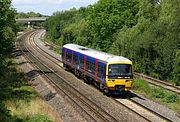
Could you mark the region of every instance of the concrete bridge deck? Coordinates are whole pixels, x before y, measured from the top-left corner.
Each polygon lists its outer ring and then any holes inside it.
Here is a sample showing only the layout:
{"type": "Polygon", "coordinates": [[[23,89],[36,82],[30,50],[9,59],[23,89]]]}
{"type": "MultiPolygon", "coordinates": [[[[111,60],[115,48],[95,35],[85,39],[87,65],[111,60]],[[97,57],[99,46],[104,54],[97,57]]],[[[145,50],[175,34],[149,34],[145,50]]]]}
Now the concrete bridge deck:
{"type": "Polygon", "coordinates": [[[22,23],[35,22],[45,22],[48,17],[35,17],[33,18],[28,18],[16,19],[17,24],[18,23],[22,23]]]}

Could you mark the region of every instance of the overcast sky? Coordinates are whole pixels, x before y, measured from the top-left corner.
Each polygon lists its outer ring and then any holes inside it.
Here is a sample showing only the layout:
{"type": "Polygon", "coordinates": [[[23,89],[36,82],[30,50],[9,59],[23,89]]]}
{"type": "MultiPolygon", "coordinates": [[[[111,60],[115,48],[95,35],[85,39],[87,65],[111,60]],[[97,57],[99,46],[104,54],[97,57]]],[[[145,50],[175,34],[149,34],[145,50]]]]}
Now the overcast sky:
{"type": "Polygon", "coordinates": [[[55,12],[58,11],[67,10],[74,7],[76,8],[83,7],[81,6],[85,7],[91,4],[93,4],[99,0],[12,0],[12,4],[13,8],[14,8],[19,12],[32,12],[30,11],[38,12],[45,15],[52,15],[54,11],[55,12]]]}

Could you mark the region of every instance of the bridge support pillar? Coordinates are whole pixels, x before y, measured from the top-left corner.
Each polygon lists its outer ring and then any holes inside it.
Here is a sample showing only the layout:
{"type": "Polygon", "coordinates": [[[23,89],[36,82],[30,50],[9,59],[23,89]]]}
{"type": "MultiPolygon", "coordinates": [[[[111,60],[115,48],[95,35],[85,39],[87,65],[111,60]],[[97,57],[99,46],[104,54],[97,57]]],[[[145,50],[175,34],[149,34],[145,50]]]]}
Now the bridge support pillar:
{"type": "Polygon", "coordinates": [[[28,28],[30,28],[30,24],[32,23],[28,22],[28,28]]]}

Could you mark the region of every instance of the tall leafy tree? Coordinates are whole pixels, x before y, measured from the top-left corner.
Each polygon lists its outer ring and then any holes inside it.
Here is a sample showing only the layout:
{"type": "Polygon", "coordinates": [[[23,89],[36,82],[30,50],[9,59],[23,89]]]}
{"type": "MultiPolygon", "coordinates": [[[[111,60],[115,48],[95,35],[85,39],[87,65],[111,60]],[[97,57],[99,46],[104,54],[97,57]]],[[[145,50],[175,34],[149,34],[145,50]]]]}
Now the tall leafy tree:
{"type": "Polygon", "coordinates": [[[129,58],[134,61],[135,67],[137,71],[142,72],[157,78],[169,80],[174,80],[178,85],[177,81],[179,80],[179,66],[180,30],[180,0],[135,0],[131,1],[127,0],[99,0],[96,4],[89,6],[86,8],[81,8],[78,10],[73,11],[73,10],[62,12],[56,14],[49,19],[46,26],[47,26],[48,35],[54,39],[60,40],[61,44],[71,43],[75,43],[97,49],[112,53],[116,55],[121,55],[129,58]]]}
{"type": "Polygon", "coordinates": [[[162,70],[161,71],[163,78],[167,78],[172,79],[173,73],[173,65],[177,64],[176,60],[175,59],[177,52],[180,48],[180,13],[179,15],[180,9],[180,1],[178,0],[162,0],[161,3],[161,9],[159,18],[157,22],[157,25],[159,25],[158,31],[158,35],[157,36],[159,41],[159,51],[161,55],[163,60],[161,60],[161,68],[162,70]]]}
{"type": "Polygon", "coordinates": [[[15,13],[14,9],[11,8],[11,0],[0,0],[0,53],[1,55],[5,54],[11,50],[13,45],[13,41],[15,36],[14,32],[15,30],[15,13]]]}
{"type": "Polygon", "coordinates": [[[36,17],[42,17],[45,16],[39,13],[31,12],[26,13],[22,12],[18,13],[17,12],[16,18],[23,18],[36,17]]]}
{"type": "Polygon", "coordinates": [[[48,32],[49,37],[50,35],[51,40],[54,40],[60,38],[60,36],[64,35],[63,34],[63,30],[66,26],[66,25],[70,24],[74,22],[74,16],[76,15],[77,11],[75,8],[72,9],[68,11],[56,12],[55,12],[51,18],[49,18],[45,24],[45,27],[48,32]]]}
{"type": "Polygon", "coordinates": [[[14,33],[16,29],[15,22],[15,12],[11,7],[11,0],[0,0],[0,120],[3,121],[9,121],[9,112],[6,108],[3,102],[1,102],[9,97],[7,94],[10,92],[9,89],[11,86],[9,85],[13,82],[7,82],[11,80],[8,79],[10,78],[6,76],[7,72],[8,74],[7,65],[5,61],[6,54],[12,50],[14,38],[15,38],[15,33],[14,33]]]}
{"type": "Polygon", "coordinates": [[[89,22],[90,29],[90,33],[91,33],[93,38],[95,47],[97,47],[104,51],[108,51],[111,44],[114,40],[112,40],[112,38],[113,34],[122,29],[124,25],[125,26],[130,27],[134,26],[137,22],[137,16],[136,16],[138,12],[138,1],[136,0],[132,1],[126,0],[100,0],[96,5],[92,6],[89,12],[88,22],[89,22]]]}
{"type": "Polygon", "coordinates": [[[172,79],[173,75],[173,66],[175,69],[174,63],[177,66],[176,60],[174,60],[176,52],[179,49],[180,45],[179,37],[180,39],[179,28],[180,23],[179,19],[180,19],[178,12],[179,14],[179,2],[175,0],[173,1],[169,0],[163,1],[159,4],[153,2],[149,0],[144,0],[146,1],[141,2],[141,5],[146,5],[147,7],[140,6],[139,14],[138,12],[139,17],[137,25],[132,28],[126,29],[120,32],[116,38],[117,39],[112,48],[113,49],[118,49],[120,50],[115,52],[130,58],[134,60],[135,62],[136,69],[141,72],[157,77],[161,79],[172,79]]]}

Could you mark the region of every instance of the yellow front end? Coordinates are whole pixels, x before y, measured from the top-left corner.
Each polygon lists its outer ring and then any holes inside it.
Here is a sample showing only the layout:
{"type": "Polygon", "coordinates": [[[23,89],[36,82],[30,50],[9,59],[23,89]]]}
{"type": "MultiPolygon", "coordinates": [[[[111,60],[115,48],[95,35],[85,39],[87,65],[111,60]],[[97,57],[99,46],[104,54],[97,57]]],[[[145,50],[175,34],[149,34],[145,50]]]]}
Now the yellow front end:
{"type": "Polygon", "coordinates": [[[131,73],[133,73],[133,71],[132,67],[132,63],[128,63],[130,62],[126,63],[116,62],[117,63],[112,62],[114,63],[109,63],[106,68],[106,75],[107,73],[106,78],[106,88],[107,86],[109,90],[118,91],[129,91],[131,89],[133,81],[133,74],[129,77],[128,76],[120,77],[122,76],[117,76],[117,78],[113,78],[113,77],[111,78],[109,74],[110,74],[109,71],[109,65],[115,64],[116,65],[126,65],[131,66],[131,73]]]}
{"type": "Polygon", "coordinates": [[[108,79],[107,77],[106,85],[109,89],[115,91],[116,90],[116,86],[122,86],[123,87],[124,85],[124,90],[127,91],[129,91],[131,89],[132,85],[133,79],[108,79]]]}

